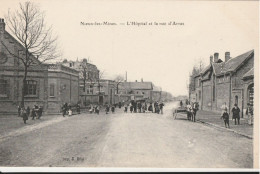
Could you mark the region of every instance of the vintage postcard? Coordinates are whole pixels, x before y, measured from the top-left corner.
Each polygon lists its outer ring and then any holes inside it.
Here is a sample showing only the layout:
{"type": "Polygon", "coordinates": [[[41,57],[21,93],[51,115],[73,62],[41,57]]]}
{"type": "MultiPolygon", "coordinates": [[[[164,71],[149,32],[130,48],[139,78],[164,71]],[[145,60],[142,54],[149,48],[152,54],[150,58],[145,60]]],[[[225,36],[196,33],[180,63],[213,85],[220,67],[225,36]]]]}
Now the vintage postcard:
{"type": "Polygon", "coordinates": [[[120,169],[122,171],[154,171],[239,170],[254,171],[259,170],[259,19],[259,1],[198,1],[154,0],[150,1],[118,0],[26,0],[1,0],[0,6],[0,171],[19,170],[12,167],[27,167],[21,170],[35,171],[41,167],[45,171],[68,169],[87,171],[111,171],[120,169]]]}

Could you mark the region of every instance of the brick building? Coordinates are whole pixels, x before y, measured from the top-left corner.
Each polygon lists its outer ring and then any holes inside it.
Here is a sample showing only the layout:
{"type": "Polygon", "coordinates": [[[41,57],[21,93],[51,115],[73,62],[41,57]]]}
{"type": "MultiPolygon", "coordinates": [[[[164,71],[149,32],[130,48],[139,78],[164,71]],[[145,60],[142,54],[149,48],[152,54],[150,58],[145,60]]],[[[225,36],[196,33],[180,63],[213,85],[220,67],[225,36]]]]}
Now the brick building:
{"type": "Polygon", "coordinates": [[[122,82],[119,86],[119,94],[121,94],[121,98],[124,98],[125,101],[136,100],[146,100],[150,101],[152,100],[153,92],[152,94],[153,89],[153,85],[152,82],[146,82],[142,81],[140,82],[134,81],[136,82],[122,82]]]}
{"type": "MultiPolygon", "coordinates": [[[[33,107],[35,104],[43,106],[44,111],[51,113],[56,113],[60,111],[60,106],[65,102],[75,104],[78,102],[78,92],[79,88],[78,81],[78,71],[66,67],[61,65],[49,64],[42,64],[35,58],[35,64],[28,69],[27,84],[25,94],[25,106],[33,107]]],[[[3,19],[0,19],[0,89],[0,113],[17,113],[17,107],[20,103],[22,99],[22,86],[24,71],[24,65],[16,58],[12,54],[20,57],[24,56],[24,47],[11,35],[5,30],[5,24],[3,19]],[[13,53],[11,54],[7,51],[6,47],[13,53]]]]}
{"type": "Polygon", "coordinates": [[[229,51],[225,53],[225,60],[223,61],[218,58],[219,54],[215,52],[214,57],[210,55],[210,63],[207,67],[197,74],[193,74],[190,79],[195,83],[190,83],[190,99],[193,103],[195,101],[199,102],[201,109],[204,110],[217,111],[217,112],[221,111],[221,107],[225,101],[229,109],[233,107],[236,102],[241,110],[245,111],[248,102],[253,104],[254,77],[253,73],[254,61],[254,50],[252,50],[231,59],[229,51]]]}
{"type": "Polygon", "coordinates": [[[93,104],[100,104],[102,105],[107,103],[108,104],[112,104],[117,103],[118,100],[115,95],[115,82],[112,80],[101,79],[94,83],[88,82],[87,81],[87,85],[88,87],[85,92],[81,90],[80,95],[80,100],[83,106],[86,102],[86,105],[93,104]]]}

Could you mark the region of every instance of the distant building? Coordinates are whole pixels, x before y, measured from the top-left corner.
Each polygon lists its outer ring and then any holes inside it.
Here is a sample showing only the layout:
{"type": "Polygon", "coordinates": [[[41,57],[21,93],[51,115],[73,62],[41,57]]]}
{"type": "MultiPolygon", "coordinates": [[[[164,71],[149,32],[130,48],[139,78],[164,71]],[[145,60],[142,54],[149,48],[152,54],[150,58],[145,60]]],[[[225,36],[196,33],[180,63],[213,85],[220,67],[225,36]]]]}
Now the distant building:
{"type": "Polygon", "coordinates": [[[217,112],[221,111],[221,106],[225,103],[231,110],[235,103],[244,112],[248,103],[254,104],[254,92],[254,69],[253,71],[254,63],[254,49],[231,59],[229,51],[225,53],[225,60],[223,61],[218,58],[219,54],[217,53],[210,57],[210,63],[207,67],[197,74],[193,74],[191,77],[191,82],[194,81],[194,83],[190,83],[190,100],[199,102],[202,110],[218,111],[217,112]]]}
{"type": "MultiPolygon", "coordinates": [[[[78,71],[64,66],[59,64],[41,64],[34,56],[35,64],[28,69],[28,73],[26,81],[27,85],[25,87],[25,95],[24,99],[25,107],[29,106],[31,108],[35,105],[39,105],[43,106],[44,112],[51,113],[56,113],[60,112],[60,106],[65,102],[75,104],[78,102],[79,86],[78,82],[79,80],[78,71]]],[[[24,71],[24,67],[21,61],[16,58],[12,55],[6,50],[5,46],[10,50],[17,56],[22,57],[24,56],[24,47],[11,35],[5,30],[5,24],[3,20],[4,19],[0,19],[0,113],[13,113],[17,114],[17,106],[20,105],[22,98],[22,87],[24,71]]]]}
{"type": "Polygon", "coordinates": [[[75,60],[77,61],[69,61],[65,59],[62,63],[62,64],[66,66],[74,69],[78,71],[79,73],[80,81],[79,79],[80,89],[80,100],[82,105],[97,104],[103,104],[103,103],[105,96],[100,95],[103,93],[96,93],[101,89],[107,92],[110,88],[108,84],[107,86],[107,83],[104,83],[104,80],[100,80],[100,72],[95,64],[88,63],[87,59],[82,59],[81,61],[75,60]],[[108,88],[106,89],[103,88],[108,88]]]}
{"type": "Polygon", "coordinates": [[[152,101],[153,99],[153,86],[152,82],[146,82],[142,81],[140,82],[134,81],[136,82],[122,82],[119,86],[119,94],[121,95],[121,99],[125,100],[123,101],[138,100],[143,100],[152,101]]]}
{"type": "Polygon", "coordinates": [[[101,79],[94,83],[88,82],[87,81],[87,85],[88,87],[84,93],[81,89],[80,98],[80,100],[82,104],[86,105],[93,104],[98,104],[102,105],[107,104],[114,104],[118,101],[117,100],[115,96],[115,82],[112,80],[101,79]]]}

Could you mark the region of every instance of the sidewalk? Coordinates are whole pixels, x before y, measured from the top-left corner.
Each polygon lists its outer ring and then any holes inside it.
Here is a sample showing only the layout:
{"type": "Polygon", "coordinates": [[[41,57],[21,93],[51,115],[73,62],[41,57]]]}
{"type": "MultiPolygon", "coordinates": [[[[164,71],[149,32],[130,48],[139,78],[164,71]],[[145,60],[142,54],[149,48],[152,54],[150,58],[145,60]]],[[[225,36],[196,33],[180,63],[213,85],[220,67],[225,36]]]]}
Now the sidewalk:
{"type": "MultiPolygon", "coordinates": [[[[230,122],[229,120],[230,128],[231,129],[225,128],[224,120],[219,118],[221,117],[219,113],[209,112],[211,111],[205,111],[199,110],[197,113],[196,117],[196,121],[216,127],[228,130],[236,133],[251,139],[253,138],[253,126],[248,124],[247,123],[247,119],[245,118],[241,118],[240,121],[240,125],[235,125],[235,123],[236,122],[232,121],[232,116],[230,116],[230,122]]],[[[185,116],[185,118],[187,117],[186,114],[177,114],[180,115],[185,116]]]]}
{"type": "Polygon", "coordinates": [[[22,117],[18,117],[17,115],[0,115],[0,136],[1,136],[5,135],[9,133],[13,130],[16,130],[20,128],[27,127],[32,125],[36,125],[46,121],[54,119],[60,117],[62,117],[62,115],[44,115],[39,119],[32,120],[32,117],[29,117],[26,124],[24,124],[23,119],[22,117]]]}

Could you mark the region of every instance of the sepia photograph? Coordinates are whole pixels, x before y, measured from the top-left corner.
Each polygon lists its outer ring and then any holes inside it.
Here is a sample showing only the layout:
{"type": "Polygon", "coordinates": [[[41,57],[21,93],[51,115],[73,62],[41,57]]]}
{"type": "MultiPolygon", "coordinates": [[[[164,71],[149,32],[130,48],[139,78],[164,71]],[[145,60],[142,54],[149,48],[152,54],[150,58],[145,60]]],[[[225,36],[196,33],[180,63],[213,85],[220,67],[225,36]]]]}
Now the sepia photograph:
{"type": "Polygon", "coordinates": [[[96,0],[1,0],[0,6],[0,171],[26,171],[64,171],[68,170],[91,171],[236,171],[259,171],[259,16],[259,1],[217,1],[139,0],[96,0]]]}

